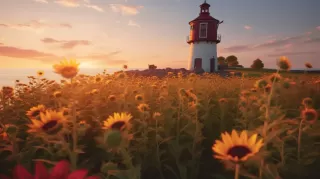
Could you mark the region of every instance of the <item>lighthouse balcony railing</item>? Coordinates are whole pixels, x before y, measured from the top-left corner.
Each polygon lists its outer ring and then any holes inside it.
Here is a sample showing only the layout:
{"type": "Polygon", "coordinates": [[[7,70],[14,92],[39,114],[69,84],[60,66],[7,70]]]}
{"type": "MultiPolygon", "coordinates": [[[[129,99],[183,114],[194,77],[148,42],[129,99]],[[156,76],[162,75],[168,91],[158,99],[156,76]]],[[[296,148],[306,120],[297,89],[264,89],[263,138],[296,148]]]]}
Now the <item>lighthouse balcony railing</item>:
{"type": "Polygon", "coordinates": [[[221,34],[217,34],[217,42],[221,42],[221,34]]]}
{"type": "MultiPolygon", "coordinates": [[[[219,42],[217,43],[221,42],[221,34],[217,34],[216,42],[219,42]]],[[[191,37],[190,36],[189,34],[187,37],[186,35],[186,42],[188,43],[192,41],[191,37]]]]}

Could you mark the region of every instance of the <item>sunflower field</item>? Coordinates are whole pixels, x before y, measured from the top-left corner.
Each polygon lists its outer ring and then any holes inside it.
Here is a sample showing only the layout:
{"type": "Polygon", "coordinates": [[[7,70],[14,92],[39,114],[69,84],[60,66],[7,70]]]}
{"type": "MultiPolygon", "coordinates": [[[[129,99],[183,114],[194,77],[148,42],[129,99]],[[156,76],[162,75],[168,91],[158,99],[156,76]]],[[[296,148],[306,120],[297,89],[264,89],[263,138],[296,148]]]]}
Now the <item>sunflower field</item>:
{"type": "Polygon", "coordinates": [[[320,99],[320,76],[305,74],[290,76],[288,72],[292,66],[286,57],[281,57],[277,63],[279,70],[275,73],[259,77],[231,76],[224,78],[214,74],[197,74],[169,73],[164,79],[156,76],[144,77],[136,77],[128,75],[125,70],[111,75],[105,72],[92,76],[82,74],[78,67],[79,63],[73,60],[66,60],[53,66],[53,70],[65,79],[60,81],[46,80],[44,71],[39,71],[37,75],[28,77],[29,83],[22,83],[17,80],[14,86],[2,86],[0,97],[0,179],[232,179],[320,179],[320,123],[319,119],[320,99]]]}

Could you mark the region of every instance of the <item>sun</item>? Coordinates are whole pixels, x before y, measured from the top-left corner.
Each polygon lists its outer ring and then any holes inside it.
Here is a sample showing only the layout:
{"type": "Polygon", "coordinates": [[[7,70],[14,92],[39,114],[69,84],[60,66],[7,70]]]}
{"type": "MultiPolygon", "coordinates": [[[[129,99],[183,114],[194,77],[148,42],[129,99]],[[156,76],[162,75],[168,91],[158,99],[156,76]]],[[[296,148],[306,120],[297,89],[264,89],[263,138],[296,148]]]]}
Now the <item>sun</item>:
{"type": "Polygon", "coordinates": [[[88,61],[84,62],[81,62],[79,66],[79,68],[95,68],[96,66],[91,62],[86,62],[88,61]]]}

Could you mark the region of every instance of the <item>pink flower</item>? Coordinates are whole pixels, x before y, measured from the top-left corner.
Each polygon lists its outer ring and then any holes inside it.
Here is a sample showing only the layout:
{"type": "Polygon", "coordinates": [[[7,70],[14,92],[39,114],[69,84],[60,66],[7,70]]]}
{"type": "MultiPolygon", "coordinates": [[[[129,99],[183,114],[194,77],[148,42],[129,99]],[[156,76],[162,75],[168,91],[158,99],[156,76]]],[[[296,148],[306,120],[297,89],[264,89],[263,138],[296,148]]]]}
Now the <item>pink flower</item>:
{"type": "MultiPolygon", "coordinates": [[[[54,166],[50,172],[45,167],[42,162],[36,162],[35,171],[35,172],[34,176],[27,171],[22,165],[18,165],[14,168],[13,172],[13,176],[12,179],[100,179],[100,177],[96,176],[91,176],[87,177],[87,175],[88,171],[85,169],[81,169],[74,171],[70,173],[70,163],[64,160],[59,162],[54,166]]],[[[10,179],[9,177],[2,175],[0,175],[0,179],[10,179]]]]}

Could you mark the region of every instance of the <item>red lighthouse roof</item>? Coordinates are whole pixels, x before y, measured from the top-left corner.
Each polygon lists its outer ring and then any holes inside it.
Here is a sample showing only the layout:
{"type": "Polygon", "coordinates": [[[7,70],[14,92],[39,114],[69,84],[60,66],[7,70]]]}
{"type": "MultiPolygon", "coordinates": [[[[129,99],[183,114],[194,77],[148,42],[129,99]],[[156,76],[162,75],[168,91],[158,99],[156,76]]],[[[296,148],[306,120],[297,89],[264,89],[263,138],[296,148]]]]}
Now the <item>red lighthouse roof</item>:
{"type": "Polygon", "coordinates": [[[188,23],[190,24],[195,21],[204,21],[202,20],[209,21],[215,21],[220,22],[220,21],[216,19],[211,16],[209,10],[210,6],[211,5],[207,3],[206,0],[205,0],[203,4],[200,5],[200,13],[198,17],[188,23]]]}

